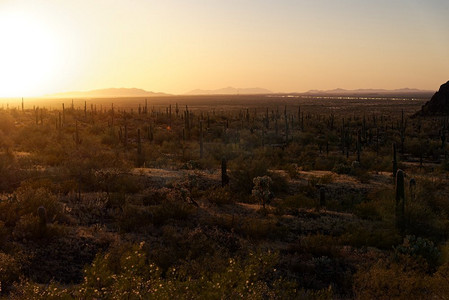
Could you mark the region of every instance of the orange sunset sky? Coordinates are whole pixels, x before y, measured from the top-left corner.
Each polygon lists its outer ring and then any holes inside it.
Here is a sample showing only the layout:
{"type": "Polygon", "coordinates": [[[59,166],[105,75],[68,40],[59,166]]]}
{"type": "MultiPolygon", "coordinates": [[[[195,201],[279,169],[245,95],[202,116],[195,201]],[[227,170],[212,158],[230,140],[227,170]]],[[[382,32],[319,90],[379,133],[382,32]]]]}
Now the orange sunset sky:
{"type": "Polygon", "coordinates": [[[226,1],[204,0],[143,1],[131,0],[115,1],[111,0],[17,1],[0,0],[0,97],[37,96],[60,92],[115,87],[135,87],[157,92],[181,94],[197,88],[215,89],[227,86],[242,87],[261,87],[277,92],[302,92],[310,89],[357,88],[382,88],[391,89],[407,87],[434,90],[449,79],[449,1],[429,1],[407,0],[390,1],[330,0],[304,1],[296,0],[265,1],[233,0],[226,1]]]}

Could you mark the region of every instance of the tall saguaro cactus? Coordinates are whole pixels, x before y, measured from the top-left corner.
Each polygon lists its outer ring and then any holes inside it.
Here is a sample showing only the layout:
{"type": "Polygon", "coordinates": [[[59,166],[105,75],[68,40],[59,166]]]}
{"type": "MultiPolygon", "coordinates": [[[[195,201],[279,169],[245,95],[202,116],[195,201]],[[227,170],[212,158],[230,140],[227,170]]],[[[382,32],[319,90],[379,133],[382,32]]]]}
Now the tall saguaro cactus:
{"type": "Polygon", "coordinates": [[[320,201],[320,207],[325,207],[326,205],[326,191],[324,187],[322,187],[319,189],[320,201]]]}
{"type": "Polygon", "coordinates": [[[226,158],[223,157],[221,163],[221,174],[222,180],[221,178],[222,187],[223,187],[229,184],[229,178],[227,174],[227,162],[226,158]]]}
{"type": "Polygon", "coordinates": [[[204,121],[200,120],[200,125],[199,123],[200,130],[199,134],[200,148],[200,158],[203,158],[203,153],[204,155],[203,150],[203,122],[204,121]]]}
{"type": "Polygon", "coordinates": [[[396,200],[395,207],[396,223],[398,228],[401,232],[402,234],[405,230],[405,190],[404,177],[404,173],[403,171],[399,169],[396,174],[396,200]]]}
{"type": "Polygon", "coordinates": [[[415,200],[416,186],[416,180],[413,178],[411,178],[409,182],[409,186],[410,196],[411,201],[414,201],[415,200]]]}
{"type": "Polygon", "coordinates": [[[393,144],[393,162],[392,160],[393,166],[393,177],[395,177],[398,169],[397,158],[396,144],[394,142],[393,144]]]}
{"type": "Polygon", "coordinates": [[[44,235],[47,229],[47,213],[45,207],[41,206],[39,207],[38,208],[37,212],[39,219],[39,231],[41,235],[44,235]]]}

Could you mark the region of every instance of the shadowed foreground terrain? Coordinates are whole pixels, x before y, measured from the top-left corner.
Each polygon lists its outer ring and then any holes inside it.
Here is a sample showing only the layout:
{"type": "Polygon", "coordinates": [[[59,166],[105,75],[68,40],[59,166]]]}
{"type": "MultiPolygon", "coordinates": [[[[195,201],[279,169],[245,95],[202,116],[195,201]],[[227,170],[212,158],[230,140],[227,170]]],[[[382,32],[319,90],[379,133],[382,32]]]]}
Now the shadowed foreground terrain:
{"type": "Polygon", "coordinates": [[[199,96],[121,99],[57,100],[25,102],[24,107],[11,104],[0,111],[0,192],[0,296],[6,299],[148,299],[215,299],[219,298],[282,299],[328,299],[449,298],[449,248],[447,244],[449,224],[447,136],[449,125],[447,117],[408,118],[420,109],[426,99],[387,98],[262,96],[199,96]]]}

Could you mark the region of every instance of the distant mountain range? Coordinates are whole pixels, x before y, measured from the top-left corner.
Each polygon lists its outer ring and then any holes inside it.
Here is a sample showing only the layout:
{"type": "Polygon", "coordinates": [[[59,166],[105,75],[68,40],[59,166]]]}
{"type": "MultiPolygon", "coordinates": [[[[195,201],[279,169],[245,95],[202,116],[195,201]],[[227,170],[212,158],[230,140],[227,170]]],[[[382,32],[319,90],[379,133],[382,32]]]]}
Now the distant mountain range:
{"type": "Polygon", "coordinates": [[[85,91],[75,91],[69,92],[59,93],[48,95],[45,97],[60,98],[103,98],[126,97],[138,97],[165,96],[169,96],[169,94],[161,93],[157,93],[136,88],[109,88],[105,89],[100,89],[85,91]]]}
{"type": "Polygon", "coordinates": [[[228,87],[219,89],[212,90],[208,90],[196,89],[186,93],[186,95],[241,95],[262,94],[273,94],[273,92],[269,90],[261,88],[241,88],[228,87]]]}
{"type": "MultiPolygon", "coordinates": [[[[310,96],[393,96],[411,96],[430,97],[436,91],[413,89],[407,88],[390,90],[384,89],[357,89],[353,90],[339,89],[341,88],[330,90],[310,90],[304,93],[299,93],[295,92],[291,93],[275,93],[269,90],[261,88],[241,88],[227,87],[225,88],[210,90],[196,89],[186,93],[183,95],[244,95],[267,94],[278,94],[276,95],[290,94],[310,96]]],[[[100,89],[85,91],[77,91],[58,93],[47,95],[44,97],[55,98],[108,98],[131,97],[153,97],[170,96],[170,94],[157,92],[148,91],[136,88],[109,88],[105,89],[100,89]]]]}
{"type": "Polygon", "coordinates": [[[363,95],[370,96],[383,95],[381,96],[388,95],[393,95],[391,96],[398,95],[424,95],[422,96],[432,95],[435,91],[415,89],[406,88],[390,90],[384,89],[361,89],[349,90],[338,88],[339,89],[327,90],[310,90],[301,94],[306,95],[330,95],[337,96],[342,95],[340,96],[363,95]]]}

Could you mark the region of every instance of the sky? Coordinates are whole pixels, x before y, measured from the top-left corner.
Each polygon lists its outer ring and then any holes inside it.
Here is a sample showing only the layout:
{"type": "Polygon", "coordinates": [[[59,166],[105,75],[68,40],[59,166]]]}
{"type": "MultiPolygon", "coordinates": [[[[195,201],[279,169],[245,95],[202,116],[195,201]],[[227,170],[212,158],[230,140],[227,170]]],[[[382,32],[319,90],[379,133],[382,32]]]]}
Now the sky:
{"type": "Polygon", "coordinates": [[[449,79],[449,0],[381,0],[373,1],[351,0],[169,0],[165,1],[141,0],[46,0],[18,1],[0,0],[0,97],[36,96],[60,92],[116,87],[133,87],[158,92],[181,94],[194,89],[215,89],[231,86],[239,88],[260,87],[276,92],[301,92],[313,89],[401,88],[405,87],[434,90],[449,79]]]}

